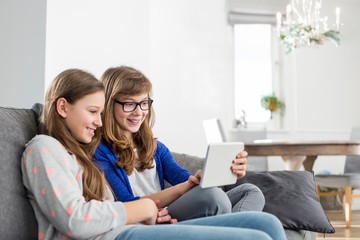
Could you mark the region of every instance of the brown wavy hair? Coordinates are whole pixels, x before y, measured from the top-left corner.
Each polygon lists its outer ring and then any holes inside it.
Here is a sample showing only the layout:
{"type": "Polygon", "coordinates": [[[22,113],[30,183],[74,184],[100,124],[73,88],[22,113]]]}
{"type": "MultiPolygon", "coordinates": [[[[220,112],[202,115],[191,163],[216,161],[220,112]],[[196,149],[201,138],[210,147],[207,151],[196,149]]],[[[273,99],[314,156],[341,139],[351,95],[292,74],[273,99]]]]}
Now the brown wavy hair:
{"type": "MultiPolygon", "coordinates": [[[[125,170],[129,176],[134,170],[136,157],[130,142],[124,134],[123,131],[117,123],[114,114],[114,107],[115,99],[137,95],[146,94],[150,97],[152,93],[152,85],[148,78],[138,70],[128,66],[119,66],[121,67],[110,68],[104,72],[100,80],[105,85],[105,106],[103,115],[103,137],[111,146],[113,150],[117,154],[119,158],[116,164],[125,170]]],[[[153,135],[152,128],[154,124],[154,114],[153,107],[151,107],[147,115],[138,132],[133,134],[133,140],[137,147],[138,159],[139,157],[140,166],[136,168],[140,171],[152,168],[153,166],[153,156],[156,149],[156,141],[153,135]]]]}
{"type": "Polygon", "coordinates": [[[105,190],[106,182],[103,174],[94,163],[92,157],[101,139],[101,133],[99,128],[95,130],[95,135],[89,144],[85,144],[78,141],[74,138],[67,126],[64,119],[58,114],[56,106],[57,100],[63,97],[71,104],[75,104],[80,99],[87,95],[100,91],[104,91],[104,86],[100,81],[91,74],[85,71],[77,69],[69,69],[60,73],[52,82],[46,94],[44,107],[41,115],[40,120],[44,127],[45,133],[57,139],[65,147],[67,151],[75,155],[78,161],[82,166],[84,170],[82,179],[83,183],[83,194],[86,200],[88,201],[92,199],[101,200],[105,197],[105,190]]]}

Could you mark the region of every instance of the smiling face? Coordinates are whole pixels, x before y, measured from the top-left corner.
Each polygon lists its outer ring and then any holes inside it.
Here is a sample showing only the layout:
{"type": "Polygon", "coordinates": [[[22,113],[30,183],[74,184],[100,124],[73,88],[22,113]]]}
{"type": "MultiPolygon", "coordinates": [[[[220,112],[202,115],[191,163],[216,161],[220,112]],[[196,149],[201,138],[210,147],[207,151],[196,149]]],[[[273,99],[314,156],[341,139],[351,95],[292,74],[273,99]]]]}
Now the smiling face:
{"type": "MultiPolygon", "coordinates": [[[[138,132],[147,115],[149,112],[149,110],[142,110],[139,105],[138,105],[134,111],[130,112],[124,112],[123,107],[120,103],[115,103],[114,107],[114,111],[115,119],[117,123],[123,131],[124,135],[130,140],[132,140],[132,134],[138,132]]],[[[121,102],[130,102],[139,103],[141,102],[149,99],[149,97],[147,93],[146,93],[138,95],[125,97],[118,99],[121,102]]]]}
{"type": "Polygon", "coordinates": [[[99,91],[94,93],[87,95],[77,101],[73,104],[68,103],[64,98],[57,100],[60,101],[64,101],[64,110],[61,114],[64,118],[67,126],[74,137],[77,141],[84,143],[90,143],[92,139],[95,134],[96,129],[102,126],[101,116],[101,112],[103,111],[105,100],[104,93],[103,91],[99,91]]]}

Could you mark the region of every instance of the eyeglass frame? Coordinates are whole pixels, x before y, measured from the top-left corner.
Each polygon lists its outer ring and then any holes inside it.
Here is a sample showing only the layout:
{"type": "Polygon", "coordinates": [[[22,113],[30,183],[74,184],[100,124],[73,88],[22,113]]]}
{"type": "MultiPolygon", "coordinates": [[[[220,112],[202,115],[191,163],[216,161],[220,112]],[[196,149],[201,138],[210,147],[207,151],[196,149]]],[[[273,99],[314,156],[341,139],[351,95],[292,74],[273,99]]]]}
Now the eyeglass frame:
{"type": "Polygon", "coordinates": [[[138,105],[142,111],[146,111],[150,110],[151,107],[154,100],[150,98],[149,99],[138,102],[121,102],[120,100],[116,99],[114,99],[114,102],[120,104],[122,106],[122,110],[127,113],[129,113],[135,111],[137,109],[138,105]],[[124,110],[125,104],[135,104],[135,106],[133,110],[129,111],[124,110]],[[143,109],[141,105],[141,104],[145,102],[149,102],[148,103],[149,108],[147,109],[143,109]]]}

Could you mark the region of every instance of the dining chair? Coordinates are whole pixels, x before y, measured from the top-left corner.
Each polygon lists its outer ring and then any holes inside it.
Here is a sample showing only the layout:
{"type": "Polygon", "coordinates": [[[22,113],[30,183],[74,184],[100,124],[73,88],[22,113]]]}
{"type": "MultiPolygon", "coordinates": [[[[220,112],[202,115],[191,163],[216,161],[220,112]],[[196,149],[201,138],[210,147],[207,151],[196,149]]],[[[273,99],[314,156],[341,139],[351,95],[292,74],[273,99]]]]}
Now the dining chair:
{"type": "Polygon", "coordinates": [[[206,139],[208,143],[212,143],[217,142],[215,143],[221,142],[225,142],[226,140],[226,138],[220,119],[216,118],[213,118],[209,119],[203,120],[203,125],[206,137],[206,139]]]}
{"type": "MultiPolygon", "coordinates": [[[[360,156],[346,156],[345,162],[344,173],[342,174],[319,174],[315,175],[315,181],[316,179],[318,197],[325,196],[343,196],[343,208],[346,225],[347,229],[351,227],[351,223],[352,203],[353,198],[359,198],[360,194],[356,194],[352,191],[355,189],[360,189],[360,156]],[[322,191],[321,187],[335,188],[338,191],[328,192],[322,191]]],[[[351,131],[350,140],[360,140],[360,127],[353,127],[351,131]]]]}
{"type": "MultiPolygon", "coordinates": [[[[205,131],[206,139],[208,143],[217,142],[228,142],[227,138],[223,129],[220,119],[216,118],[209,119],[203,120],[203,126],[205,131]]],[[[268,164],[267,157],[249,156],[248,155],[247,168],[248,171],[264,171],[268,170],[268,164]]],[[[245,130],[240,134],[236,137],[236,141],[245,142],[250,142],[255,140],[264,139],[266,138],[266,129],[264,128],[258,131],[247,131],[245,130]]],[[[246,144],[245,149],[246,151],[246,144]]]]}

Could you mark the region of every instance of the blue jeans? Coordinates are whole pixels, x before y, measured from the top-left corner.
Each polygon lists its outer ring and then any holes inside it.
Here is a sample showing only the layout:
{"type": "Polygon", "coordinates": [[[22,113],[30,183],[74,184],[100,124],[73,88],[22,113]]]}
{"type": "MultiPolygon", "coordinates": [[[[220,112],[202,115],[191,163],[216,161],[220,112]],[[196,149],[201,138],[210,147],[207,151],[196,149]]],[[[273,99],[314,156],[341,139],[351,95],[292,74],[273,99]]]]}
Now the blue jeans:
{"type": "Polygon", "coordinates": [[[262,211],[265,204],[265,199],[261,190],[256,185],[245,183],[237,186],[225,193],[222,189],[215,187],[207,188],[203,189],[198,186],[194,187],[185,194],[176,200],[167,207],[170,215],[180,221],[188,220],[203,217],[217,215],[234,212],[249,211],[262,211]]]}
{"type": "Polygon", "coordinates": [[[228,197],[222,189],[215,187],[207,188],[203,189],[198,186],[196,186],[170,204],[169,203],[168,210],[170,215],[179,221],[183,221],[203,217],[223,214],[231,212],[231,203],[228,197]]]}
{"type": "Polygon", "coordinates": [[[200,240],[217,240],[221,239],[234,240],[286,240],[285,232],[279,220],[273,215],[263,212],[254,212],[249,211],[245,212],[226,214],[201,218],[180,222],[176,224],[152,225],[138,225],[126,230],[114,240],[146,239],[151,240],[181,240],[185,239],[200,240]]]}
{"type": "Polygon", "coordinates": [[[227,195],[230,200],[232,207],[232,212],[251,211],[262,211],[265,205],[265,198],[261,190],[256,185],[248,183],[243,183],[231,189],[226,192],[227,195]]]}

